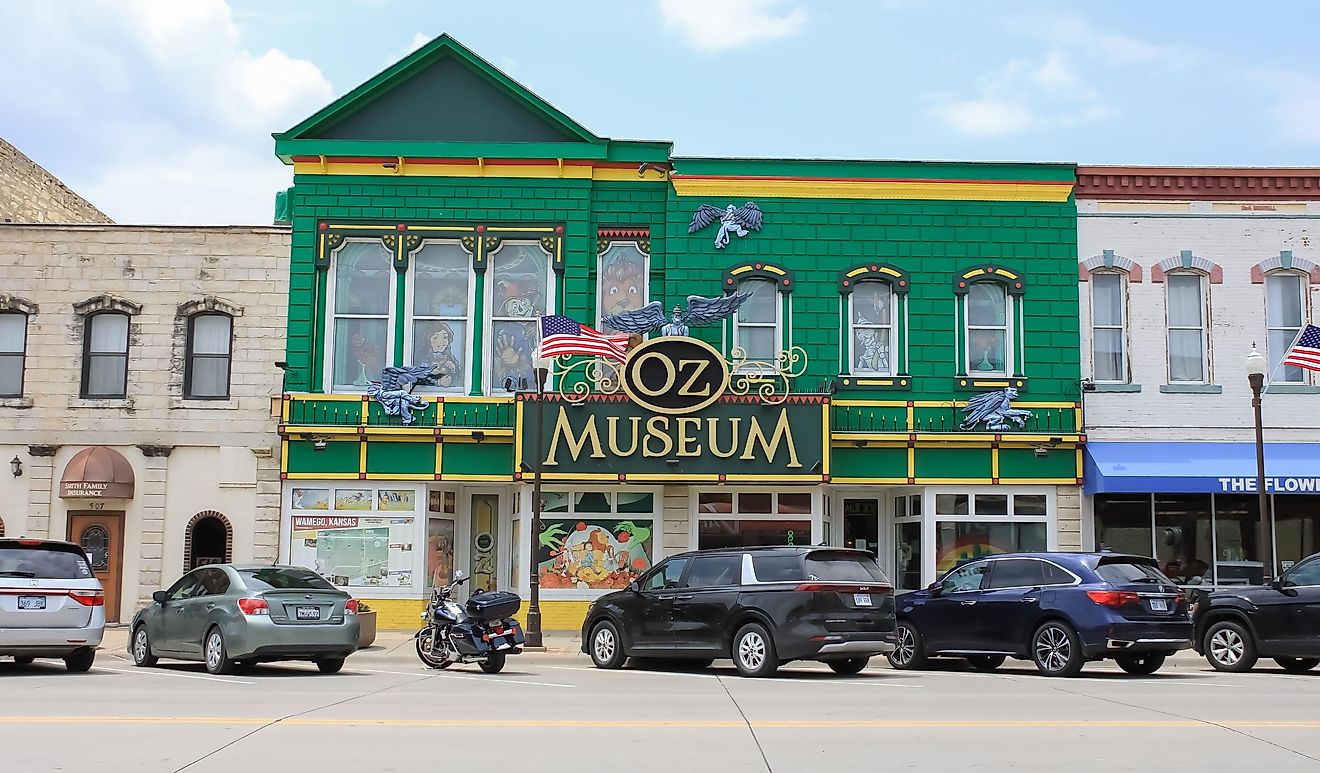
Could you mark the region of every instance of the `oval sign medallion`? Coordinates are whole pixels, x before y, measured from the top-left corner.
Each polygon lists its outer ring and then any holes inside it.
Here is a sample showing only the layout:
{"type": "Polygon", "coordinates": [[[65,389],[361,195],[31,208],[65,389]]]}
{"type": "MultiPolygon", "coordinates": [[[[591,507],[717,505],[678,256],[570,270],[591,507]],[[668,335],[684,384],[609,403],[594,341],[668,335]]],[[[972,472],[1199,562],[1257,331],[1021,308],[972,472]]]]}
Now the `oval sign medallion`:
{"type": "Polygon", "coordinates": [[[697,411],[717,401],[727,387],[729,379],[727,365],[719,352],[707,343],[694,338],[673,336],[650,339],[632,350],[624,367],[621,380],[624,390],[635,403],[658,413],[679,414],[697,411]]]}

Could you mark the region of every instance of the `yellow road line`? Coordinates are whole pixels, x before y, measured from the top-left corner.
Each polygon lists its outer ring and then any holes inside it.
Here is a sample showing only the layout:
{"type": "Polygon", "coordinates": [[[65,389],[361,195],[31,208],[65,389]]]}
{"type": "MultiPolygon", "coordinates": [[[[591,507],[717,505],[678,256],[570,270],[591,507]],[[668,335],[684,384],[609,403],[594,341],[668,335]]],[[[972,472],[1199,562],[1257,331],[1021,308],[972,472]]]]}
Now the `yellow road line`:
{"type": "MultiPolygon", "coordinates": [[[[717,729],[746,727],[742,721],[696,720],[685,721],[645,720],[506,720],[460,719],[448,720],[426,719],[312,718],[303,717],[281,720],[275,717],[132,717],[91,716],[73,717],[12,717],[0,717],[0,724],[24,724],[257,725],[275,722],[281,725],[316,727],[410,727],[433,728],[556,728],[717,729]]],[[[947,720],[868,720],[850,721],[768,720],[750,722],[756,728],[828,729],[1180,729],[1224,727],[1241,728],[1320,729],[1320,721],[1214,720],[1159,721],[947,720]]]]}

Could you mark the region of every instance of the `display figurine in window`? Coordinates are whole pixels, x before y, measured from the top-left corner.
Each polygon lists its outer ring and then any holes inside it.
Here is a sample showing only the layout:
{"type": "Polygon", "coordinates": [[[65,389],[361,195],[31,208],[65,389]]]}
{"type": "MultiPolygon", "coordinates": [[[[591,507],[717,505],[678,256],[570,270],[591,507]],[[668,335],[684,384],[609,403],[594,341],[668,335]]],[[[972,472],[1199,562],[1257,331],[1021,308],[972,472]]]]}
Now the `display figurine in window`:
{"type": "Polygon", "coordinates": [[[434,370],[435,374],[434,379],[439,386],[445,388],[452,387],[459,383],[461,371],[461,364],[451,350],[455,336],[450,324],[440,323],[429,338],[430,350],[427,356],[427,361],[435,366],[434,370]]]}
{"type": "Polygon", "coordinates": [[[602,314],[611,315],[639,308],[643,297],[644,271],[642,263],[634,257],[626,254],[619,254],[607,259],[602,270],[602,314]]]}
{"type": "Polygon", "coordinates": [[[353,362],[357,365],[358,374],[353,382],[353,386],[365,387],[370,384],[367,374],[369,368],[374,371],[384,363],[380,360],[379,349],[363,332],[356,332],[351,336],[350,353],[353,362]]]}
{"type": "Polygon", "coordinates": [[[999,341],[993,334],[982,333],[974,335],[972,351],[974,357],[979,354],[981,361],[975,364],[974,369],[978,371],[998,372],[1004,369],[1003,357],[999,350],[999,341]]]}
{"type": "Polygon", "coordinates": [[[531,356],[533,347],[526,328],[516,327],[499,332],[496,339],[494,371],[494,383],[502,386],[506,379],[512,379],[516,389],[525,380],[529,386],[533,377],[531,356]]]}
{"type": "Polygon", "coordinates": [[[880,372],[888,370],[888,353],[886,344],[879,332],[875,330],[864,329],[858,332],[858,344],[860,351],[857,356],[856,368],[860,371],[873,371],[880,372]]]}

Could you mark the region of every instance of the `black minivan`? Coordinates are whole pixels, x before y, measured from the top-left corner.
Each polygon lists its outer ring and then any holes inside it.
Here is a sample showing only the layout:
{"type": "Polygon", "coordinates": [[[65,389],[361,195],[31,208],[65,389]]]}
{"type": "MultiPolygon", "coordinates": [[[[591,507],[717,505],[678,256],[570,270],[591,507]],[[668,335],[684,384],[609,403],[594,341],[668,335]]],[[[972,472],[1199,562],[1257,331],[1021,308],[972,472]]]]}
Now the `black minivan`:
{"type": "Polygon", "coordinates": [[[741,676],[771,676],[781,665],[797,659],[826,662],[836,673],[855,674],[865,668],[870,657],[891,652],[896,644],[893,587],[868,552],[841,548],[786,546],[717,549],[686,553],[667,558],[626,589],[603,596],[589,607],[582,630],[582,648],[600,669],[620,668],[628,657],[683,658],[705,667],[718,658],[731,658],[741,676]]]}

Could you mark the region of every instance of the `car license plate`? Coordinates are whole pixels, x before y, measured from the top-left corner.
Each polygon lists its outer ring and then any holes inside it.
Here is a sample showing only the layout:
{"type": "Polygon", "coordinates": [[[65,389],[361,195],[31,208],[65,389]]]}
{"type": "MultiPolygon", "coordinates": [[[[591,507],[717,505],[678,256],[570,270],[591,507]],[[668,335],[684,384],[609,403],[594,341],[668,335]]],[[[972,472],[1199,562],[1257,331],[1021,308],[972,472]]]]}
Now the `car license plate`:
{"type": "Polygon", "coordinates": [[[18,596],[18,610],[42,610],[46,609],[46,598],[43,596],[18,596]]]}
{"type": "Polygon", "coordinates": [[[298,606],[295,611],[295,616],[297,620],[320,620],[321,616],[320,608],[315,606],[298,606]]]}
{"type": "Polygon", "coordinates": [[[1161,612],[1168,611],[1168,602],[1164,599],[1151,599],[1150,602],[1152,611],[1161,612]]]}
{"type": "Polygon", "coordinates": [[[854,594],[854,601],[857,606],[872,606],[871,594],[859,594],[854,594]]]}

